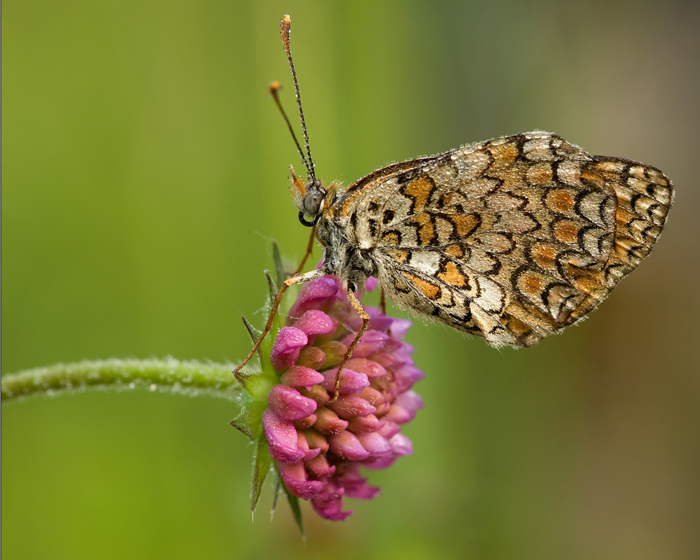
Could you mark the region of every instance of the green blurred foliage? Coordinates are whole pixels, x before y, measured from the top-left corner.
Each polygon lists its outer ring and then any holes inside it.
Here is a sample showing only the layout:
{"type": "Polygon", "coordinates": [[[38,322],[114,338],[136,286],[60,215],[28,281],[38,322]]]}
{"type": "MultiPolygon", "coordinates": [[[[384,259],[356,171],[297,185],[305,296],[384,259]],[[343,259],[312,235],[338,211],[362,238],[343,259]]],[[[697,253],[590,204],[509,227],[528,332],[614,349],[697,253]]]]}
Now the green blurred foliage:
{"type": "Polygon", "coordinates": [[[553,0],[475,2],[163,1],[9,0],[2,5],[3,120],[2,265],[3,372],[83,358],[172,356],[183,359],[239,360],[250,348],[239,314],[261,323],[266,284],[261,270],[272,267],[270,239],[278,239],[290,261],[302,256],[308,231],[299,225],[286,188],[289,164],[299,165],[296,151],[265,89],[274,78],[284,83],[283,102],[293,114],[292,87],[277,30],[282,14],[292,13],[292,41],[318,174],[348,183],[389,162],[444,151],[462,144],[534,129],[554,131],[591,152],[637,159],[662,168],[677,184],[676,207],[655,253],[584,323],[527,351],[492,350],[481,341],[418,320],[409,336],[427,378],[418,387],[427,405],[407,431],[416,453],[370,478],[384,489],[373,503],[356,503],[353,518],[342,524],[323,523],[306,507],[307,543],[301,542],[284,503],[268,521],[269,490],[253,523],[247,507],[252,448],[227,422],[237,414],[230,403],[139,392],[39,398],[2,407],[2,558],[349,558],[688,559],[700,557],[700,365],[697,351],[699,300],[697,156],[700,124],[700,12],[697,2],[560,2],[553,0]]]}

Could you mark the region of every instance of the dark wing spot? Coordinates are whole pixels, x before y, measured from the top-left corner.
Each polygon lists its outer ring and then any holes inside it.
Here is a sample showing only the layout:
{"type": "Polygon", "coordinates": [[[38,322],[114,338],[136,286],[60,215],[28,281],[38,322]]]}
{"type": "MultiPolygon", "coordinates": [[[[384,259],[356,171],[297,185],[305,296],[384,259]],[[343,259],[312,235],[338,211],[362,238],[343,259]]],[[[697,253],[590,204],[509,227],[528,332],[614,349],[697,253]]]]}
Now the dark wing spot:
{"type": "Polygon", "coordinates": [[[370,236],[374,238],[377,235],[379,228],[376,220],[372,219],[368,219],[368,223],[370,234],[370,236]]]}

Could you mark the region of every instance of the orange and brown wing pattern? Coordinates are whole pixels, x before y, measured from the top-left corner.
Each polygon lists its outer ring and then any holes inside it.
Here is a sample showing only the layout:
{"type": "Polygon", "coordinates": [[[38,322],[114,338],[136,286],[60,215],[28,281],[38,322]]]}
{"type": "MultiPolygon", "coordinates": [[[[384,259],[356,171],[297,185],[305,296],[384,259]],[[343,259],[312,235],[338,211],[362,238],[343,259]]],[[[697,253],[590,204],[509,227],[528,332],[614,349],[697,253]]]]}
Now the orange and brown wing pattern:
{"type": "Polygon", "coordinates": [[[468,146],[435,157],[395,164],[370,175],[346,191],[333,210],[346,221],[349,244],[372,252],[383,288],[396,303],[467,332],[482,336],[493,345],[531,346],[552,333],[582,318],[602,301],[622,277],[629,273],[649,252],[663,228],[673,194],[671,182],[659,170],[636,162],[590,155],[554,134],[533,132],[468,146]]]}

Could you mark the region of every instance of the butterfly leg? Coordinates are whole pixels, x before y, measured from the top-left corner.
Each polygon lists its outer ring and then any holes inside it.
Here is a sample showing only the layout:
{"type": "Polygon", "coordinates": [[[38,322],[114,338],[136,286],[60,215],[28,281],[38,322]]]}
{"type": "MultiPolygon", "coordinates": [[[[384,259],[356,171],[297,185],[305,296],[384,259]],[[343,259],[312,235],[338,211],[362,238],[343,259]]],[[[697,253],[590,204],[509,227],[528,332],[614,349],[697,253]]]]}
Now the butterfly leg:
{"type": "Polygon", "coordinates": [[[381,310],[384,315],[386,315],[386,301],[385,292],[381,285],[380,286],[380,300],[379,305],[381,310]]]}
{"type": "Polygon", "coordinates": [[[292,276],[300,273],[313,250],[314,239],[315,239],[316,228],[315,226],[311,228],[311,232],[304,257],[302,259],[298,269],[294,272],[292,276]]]}
{"type": "Polygon", "coordinates": [[[333,403],[338,399],[342,371],[345,364],[351,357],[357,345],[361,339],[368,325],[370,318],[352,291],[348,290],[348,298],[354,310],[356,311],[363,321],[362,327],[353,341],[347,350],[338,368],[335,379],[334,394],[330,402],[333,403]]]}
{"type": "Polygon", "coordinates": [[[290,278],[284,281],[272,305],[268,320],[262,333],[249,354],[241,364],[233,371],[234,375],[238,373],[248,362],[256,352],[265,337],[272,327],[273,321],[285,292],[290,286],[319,278],[327,274],[319,270],[314,270],[304,274],[290,278]]]}

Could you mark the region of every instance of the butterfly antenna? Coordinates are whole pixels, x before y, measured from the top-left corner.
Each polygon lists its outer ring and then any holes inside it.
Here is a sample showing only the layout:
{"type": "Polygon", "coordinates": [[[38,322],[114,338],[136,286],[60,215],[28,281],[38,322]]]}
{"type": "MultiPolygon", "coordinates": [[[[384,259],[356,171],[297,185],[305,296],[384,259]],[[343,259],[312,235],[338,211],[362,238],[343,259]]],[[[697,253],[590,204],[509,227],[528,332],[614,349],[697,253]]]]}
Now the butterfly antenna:
{"type": "Polygon", "coordinates": [[[315,165],[311,156],[307,130],[301,102],[297,77],[295,67],[293,63],[290,47],[290,40],[289,36],[290,32],[291,19],[289,15],[285,15],[282,20],[280,28],[282,38],[292,74],[295,88],[297,102],[304,138],[306,151],[308,158],[308,163],[305,161],[310,181],[315,184],[316,181],[314,169],[315,165]]]}
{"type": "Polygon", "coordinates": [[[302,160],[303,164],[308,170],[309,166],[304,153],[298,141],[292,126],[283,108],[279,99],[279,91],[282,87],[280,83],[274,80],[269,86],[269,90],[289,129],[302,160]]]}

